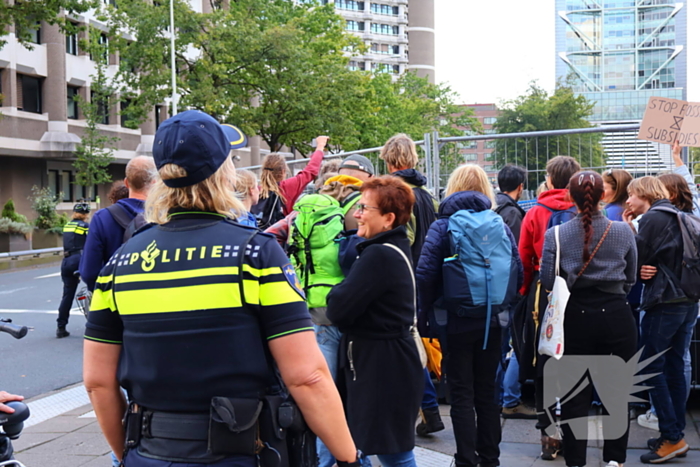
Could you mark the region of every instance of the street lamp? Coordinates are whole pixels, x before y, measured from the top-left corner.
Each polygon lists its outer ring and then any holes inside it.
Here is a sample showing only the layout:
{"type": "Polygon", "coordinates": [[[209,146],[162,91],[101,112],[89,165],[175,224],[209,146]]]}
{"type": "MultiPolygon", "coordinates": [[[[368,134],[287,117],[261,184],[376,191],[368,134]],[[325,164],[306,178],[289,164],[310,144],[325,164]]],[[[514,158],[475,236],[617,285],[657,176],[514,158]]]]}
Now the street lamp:
{"type": "Polygon", "coordinates": [[[172,96],[172,108],[173,116],[178,113],[177,108],[177,102],[178,98],[176,86],[176,77],[175,44],[175,37],[174,14],[174,0],[170,0],[170,16],[171,38],[171,74],[172,96]]]}

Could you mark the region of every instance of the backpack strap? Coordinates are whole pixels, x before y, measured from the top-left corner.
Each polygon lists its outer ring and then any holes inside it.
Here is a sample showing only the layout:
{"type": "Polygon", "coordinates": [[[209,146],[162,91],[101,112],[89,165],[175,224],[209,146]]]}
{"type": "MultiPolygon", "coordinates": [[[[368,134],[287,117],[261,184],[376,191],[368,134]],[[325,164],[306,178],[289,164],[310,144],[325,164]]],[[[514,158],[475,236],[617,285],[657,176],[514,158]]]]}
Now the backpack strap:
{"type": "Polygon", "coordinates": [[[113,204],[106,208],[112,217],[118,224],[122,229],[126,230],[129,225],[133,219],[133,217],[125,208],[118,204],[113,204]]]}

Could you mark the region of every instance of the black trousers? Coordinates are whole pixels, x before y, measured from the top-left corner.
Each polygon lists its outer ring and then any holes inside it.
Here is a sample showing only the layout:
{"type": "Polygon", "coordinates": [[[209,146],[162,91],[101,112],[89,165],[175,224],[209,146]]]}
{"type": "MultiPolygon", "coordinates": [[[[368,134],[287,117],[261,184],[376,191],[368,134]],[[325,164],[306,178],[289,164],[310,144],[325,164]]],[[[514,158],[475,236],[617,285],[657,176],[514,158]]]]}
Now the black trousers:
{"type": "MultiPolygon", "coordinates": [[[[567,305],[564,324],[565,345],[564,356],[577,355],[615,355],[627,362],[632,358],[637,349],[637,332],[633,313],[624,296],[607,295],[588,291],[578,293],[574,291],[567,305]]],[[[561,410],[564,451],[567,466],[582,466],[586,464],[586,453],[587,439],[576,439],[569,425],[564,421],[588,416],[593,398],[593,385],[588,385],[574,398],[562,405],[561,410]]],[[[629,430],[629,419],[627,406],[624,411],[627,428],[623,436],[616,439],[607,439],[604,421],[603,426],[604,437],[603,462],[616,461],[621,464],[625,462],[629,430]]],[[[615,384],[615,381],[605,381],[606,384],[615,384]]]]}
{"type": "Polygon", "coordinates": [[[58,309],[59,313],[57,321],[57,326],[65,326],[68,324],[69,314],[76,292],[80,279],[73,274],[78,270],[81,256],[81,254],[73,254],[63,260],[61,266],[61,276],[63,283],[63,295],[58,309]]]}
{"type": "Polygon", "coordinates": [[[449,334],[447,340],[447,348],[449,356],[447,367],[447,379],[451,397],[451,416],[457,450],[455,461],[456,467],[494,467],[499,465],[501,433],[500,416],[500,407],[494,399],[496,371],[500,361],[501,347],[501,333],[496,329],[491,329],[486,350],[482,350],[484,339],[484,329],[456,334],[449,334]]]}

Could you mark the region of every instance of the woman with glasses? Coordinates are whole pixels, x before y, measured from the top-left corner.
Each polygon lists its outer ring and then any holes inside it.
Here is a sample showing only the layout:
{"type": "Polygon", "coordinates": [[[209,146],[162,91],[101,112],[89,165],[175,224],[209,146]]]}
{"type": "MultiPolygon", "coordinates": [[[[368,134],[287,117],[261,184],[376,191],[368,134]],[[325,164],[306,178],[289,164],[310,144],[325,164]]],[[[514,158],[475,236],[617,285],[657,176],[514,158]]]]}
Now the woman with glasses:
{"type": "Polygon", "coordinates": [[[607,218],[613,221],[622,221],[622,214],[626,207],[626,203],[628,196],[627,188],[629,184],[633,179],[630,173],[621,169],[606,170],[602,175],[604,191],[601,201],[605,203],[605,214],[607,218]]]}
{"type": "Polygon", "coordinates": [[[404,225],[409,221],[415,199],[412,189],[398,177],[384,176],[366,181],[359,190],[362,194],[354,215],[358,222],[358,235],[366,239],[357,246],[358,258],[352,266],[344,281],[334,287],[327,297],[327,317],[343,334],[340,344],[337,382],[345,407],[352,435],[359,449],[369,455],[377,455],[383,467],[416,467],[413,451],[415,440],[414,427],[424,388],[423,370],[416,345],[410,333],[415,314],[415,288],[410,256],[410,246],[404,225]]]}

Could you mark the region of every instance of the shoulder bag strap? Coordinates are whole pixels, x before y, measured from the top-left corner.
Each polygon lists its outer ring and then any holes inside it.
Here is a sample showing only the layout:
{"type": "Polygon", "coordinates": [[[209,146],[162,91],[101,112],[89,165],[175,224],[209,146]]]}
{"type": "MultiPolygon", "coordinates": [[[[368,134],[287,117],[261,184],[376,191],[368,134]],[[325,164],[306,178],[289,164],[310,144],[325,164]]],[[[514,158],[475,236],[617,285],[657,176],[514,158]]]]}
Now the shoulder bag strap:
{"type": "Polygon", "coordinates": [[[560,240],[559,233],[560,225],[556,225],[558,226],[555,226],[555,235],[556,249],[555,272],[555,276],[559,276],[560,266],[560,240]]]}
{"type": "Polygon", "coordinates": [[[417,318],[416,315],[417,310],[416,307],[416,288],[415,277],[413,273],[413,269],[410,262],[408,258],[402,250],[398,247],[392,244],[384,243],[383,245],[391,248],[398,252],[404,259],[407,265],[412,280],[413,286],[413,291],[414,313],[414,326],[416,323],[417,318]]]}
{"type": "Polygon", "coordinates": [[[581,270],[577,275],[577,277],[580,277],[586,269],[595,256],[598,251],[602,245],[610,230],[613,223],[612,221],[609,221],[607,227],[602,236],[588,260],[585,264],[581,270]]]}

